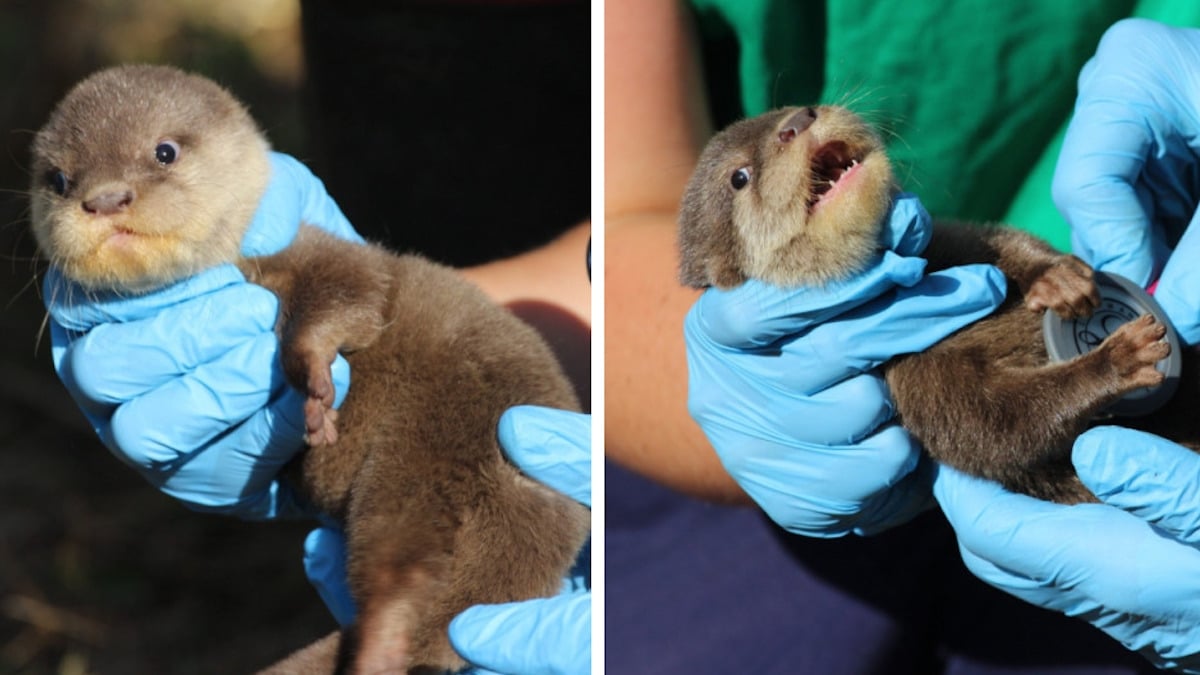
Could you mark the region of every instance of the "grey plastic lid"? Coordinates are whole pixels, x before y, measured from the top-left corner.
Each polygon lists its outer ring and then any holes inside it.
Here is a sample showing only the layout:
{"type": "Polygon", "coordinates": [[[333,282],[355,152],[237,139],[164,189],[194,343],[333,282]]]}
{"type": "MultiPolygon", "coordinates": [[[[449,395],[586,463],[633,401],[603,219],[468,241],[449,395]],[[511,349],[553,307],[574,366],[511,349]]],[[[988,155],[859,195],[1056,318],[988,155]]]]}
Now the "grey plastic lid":
{"type": "Polygon", "coordinates": [[[1144,314],[1151,314],[1166,327],[1165,339],[1170,347],[1170,355],[1156,364],[1156,369],[1165,375],[1165,382],[1155,387],[1137,389],[1127,394],[1107,409],[1107,413],[1123,416],[1140,416],[1154,411],[1169,400],[1178,386],[1181,368],[1181,350],[1178,336],[1159,304],[1137,284],[1119,275],[1095,271],[1095,279],[1101,298],[1100,305],[1091,316],[1077,319],[1063,319],[1050,309],[1043,316],[1043,336],[1051,361],[1065,361],[1092,350],[1120,326],[1144,314]]]}

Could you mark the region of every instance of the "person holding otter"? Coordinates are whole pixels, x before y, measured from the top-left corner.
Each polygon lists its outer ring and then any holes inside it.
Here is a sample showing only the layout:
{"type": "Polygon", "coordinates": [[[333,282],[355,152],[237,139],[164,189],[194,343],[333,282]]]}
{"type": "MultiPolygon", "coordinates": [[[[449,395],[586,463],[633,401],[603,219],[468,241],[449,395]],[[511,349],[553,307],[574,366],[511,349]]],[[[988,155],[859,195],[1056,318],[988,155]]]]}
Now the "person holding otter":
{"type": "MultiPolygon", "coordinates": [[[[1085,618],[1161,667],[1200,673],[1200,642],[1195,638],[1200,619],[1200,547],[1200,501],[1196,500],[1200,455],[1154,436],[1114,426],[1089,431],[1078,439],[1071,458],[1082,480],[1105,505],[1068,510],[1009,493],[942,467],[934,486],[935,495],[957,532],[964,561],[983,580],[1032,603],[1085,618]]],[[[1078,101],[1055,172],[1054,198],[1071,226],[1075,250],[1099,268],[1116,271],[1146,286],[1156,286],[1156,296],[1186,344],[1200,344],[1200,274],[1195,263],[1200,250],[1200,228],[1192,228],[1200,203],[1197,154],[1200,125],[1200,30],[1176,28],[1145,20],[1130,20],[1113,25],[1080,75],[1078,101]]]]}
{"type": "MultiPolygon", "coordinates": [[[[1023,497],[991,502],[1000,489],[930,465],[890,419],[888,394],[873,376],[879,359],[920,345],[922,337],[905,326],[937,331],[949,318],[987,307],[987,295],[948,298],[922,315],[888,285],[861,285],[859,293],[831,299],[751,285],[696,295],[680,291],[672,261],[674,208],[711,128],[780,105],[856,99],[838,87],[866,87],[861,106],[901,114],[898,177],[935,214],[1010,222],[1066,243],[1048,194],[1050,168],[1038,155],[1054,138],[1052,96],[1065,97],[1090,48],[1120,15],[1045,15],[1030,2],[1008,8],[1018,16],[996,16],[996,6],[940,7],[936,18],[911,5],[828,3],[813,16],[790,16],[788,3],[694,1],[692,18],[678,5],[624,20],[623,5],[608,2],[608,210],[606,295],[611,308],[639,304],[626,329],[610,308],[608,336],[606,630],[608,664],[629,672],[731,672],[749,662],[760,672],[927,673],[1058,672],[1154,672],[1154,664],[1188,669],[1196,649],[1190,578],[1196,574],[1189,536],[1197,521],[1160,511],[1161,524],[1182,535],[1153,540],[1146,522],[1105,530],[1118,509],[1106,506],[1061,507],[1023,497]],[[1127,648],[1079,621],[1013,602],[948,565],[956,535],[972,571],[1003,590],[1060,613],[1082,614],[1127,648]],[[997,56],[986,35],[999,31],[1008,45],[1057,44],[1061,72],[1034,74],[1028,64],[1051,62],[1014,49],[997,56]],[[651,349],[666,378],[644,383],[629,368],[651,349]],[[806,365],[843,376],[803,392],[806,365]],[[711,504],[749,500],[772,519],[774,529],[750,513],[711,504]],[[810,327],[823,322],[842,335],[807,348],[810,327]],[[683,400],[699,424],[668,424],[683,400]],[[938,515],[925,510],[936,497],[956,530],[941,529],[938,515]],[[1130,550],[1146,551],[1135,570],[1117,563],[1130,550]],[[695,632],[707,637],[682,649],[663,648],[695,632]],[[870,330],[872,316],[879,326],[900,326],[896,333],[870,330]],[[647,318],[663,326],[662,335],[648,335],[647,318]],[[1143,585],[1123,594],[1134,571],[1143,585]],[[640,418],[643,409],[660,413],[653,424],[640,418]],[[622,94],[649,81],[641,96],[622,94]],[[973,21],[991,27],[973,36],[973,21]],[[976,87],[999,79],[1005,87],[976,87]],[[687,592],[703,584],[702,598],[687,592]],[[687,526],[686,538],[669,530],[687,526]]],[[[914,197],[897,201],[886,223],[892,247],[929,220],[914,197]]],[[[1163,450],[1161,467],[1187,466],[1177,454],[1163,450]]],[[[1110,449],[1129,439],[1103,431],[1110,449]]],[[[1169,489],[1142,508],[1169,503],[1169,489]]]]}

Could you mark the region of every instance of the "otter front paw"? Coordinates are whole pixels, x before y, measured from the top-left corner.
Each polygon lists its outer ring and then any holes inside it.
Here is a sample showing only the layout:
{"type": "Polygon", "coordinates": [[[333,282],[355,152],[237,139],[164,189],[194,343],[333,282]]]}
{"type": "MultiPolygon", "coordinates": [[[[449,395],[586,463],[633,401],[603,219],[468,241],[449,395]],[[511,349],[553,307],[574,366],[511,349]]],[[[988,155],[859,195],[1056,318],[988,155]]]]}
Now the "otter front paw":
{"type": "Polygon", "coordinates": [[[1058,257],[1034,282],[1025,294],[1025,306],[1032,311],[1038,312],[1049,309],[1064,318],[1077,318],[1091,315],[1100,302],[1100,298],[1091,267],[1073,255],[1064,255],[1058,257]]]}
{"type": "Polygon", "coordinates": [[[1170,354],[1170,347],[1165,340],[1166,328],[1151,315],[1146,314],[1117,328],[1101,345],[1101,349],[1107,349],[1109,356],[1109,361],[1119,377],[1124,389],[1131,390],[1143,387],[1155,387],[1163,382],[1165,375],[1156,369],[1155,365],[1170,354]]]}
{"type": "Polygon", "coordinates": [[[338,435],[335,424],[337,417],[336,412],[333,408],[335,391],[330,368],[330,359],[298,351],[289,351],[284,358],[285,372],[290,383],[299,391],[307,396],[304,407],[305,423],[305,442],[311,446],[327,445],[336,442],[338,435]]]}
{"type": "Polygon", "coordinates": [[[337,410],[327,406],[319,399],[309,397],[305,403],[305,419],[306,431],[304,439],[307,445],[312,446],[333,445],[338,439],[338,434],[336,426],[337,410]]]}

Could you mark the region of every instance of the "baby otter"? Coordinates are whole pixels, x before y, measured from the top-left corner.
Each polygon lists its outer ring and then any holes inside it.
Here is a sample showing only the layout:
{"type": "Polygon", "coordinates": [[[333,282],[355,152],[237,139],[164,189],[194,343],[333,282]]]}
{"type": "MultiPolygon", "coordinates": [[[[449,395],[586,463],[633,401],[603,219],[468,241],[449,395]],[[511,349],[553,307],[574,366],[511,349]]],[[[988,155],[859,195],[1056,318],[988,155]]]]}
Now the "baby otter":
{"type": "Polygon", "coordinates": [[[413,255],[395,255],[380,247],[347,242],[306,224],[289,247],[277,255],[242,260],[239,247],[269,177],[268,144],[242,104],[213,81],[168,67],[138,65],[103,70],[77,84],[58,105],[33,142],[32,228],[43,255],[83,292],[147,293],[221,263],[236,262],[248,280],[274,290],[280,300],[278,331],[287,381],[304,394],[308,449],[290,467],[292,476],[317,507],[336,518],[347,532],[347,575],[359,618],[340,640],[335,634],[276,666],[277,672],[416,672],[454,670],[466,665],[449,644],[446,628],[453,617],[471,605],[554,595],[588,535],[590,514],[584,506],[530,479],[505,460],[495,435],[501,412],[520,403],[578,410],[575,394],[546,345],[534,331],[448,269],[413,255]],[[350,361],[354,383],[335,416],[330,366],[339,351],[350,361]]]}
{"type": "MultiPolygon", "coordinates": [[[[1169,353],[1164,326],[1146,314],[1118,328],[1095,350],[1065,362],[1051,364],[1044,344],[1041,312],[1047,309],[1065,317],[1088,316],[1100,302],[1091,269],[1076,257],[1058,253],[1041,240],[1013,228],[938,222],[927,250],[928,272],[971,263],[995,264],[1009,279],[1008,298],[994,314],[966,327],[923,352],[896,357],[882,367],[901,423],[918,439],[934,459],[1038,498],[1067,503],[1096,500],[1075,475],[1070,460],[1072,441],[1108,406],[1133,389],[1158,385],[1165,377],[1154,366],[1169,353]]],[[[783,287],[819,286],[855,275],[880,255],[882,224],[898,188],[881,140],[863,120],[841,107],[783,108],[733,124],[710,140],[685,191],[680,213],[681,280],[688,286],[730,288],[752,278],[783,287]]],[[[1193,421],[1200,375],[1186,353],[1182,384],[1169,404],[1152,415],[1120,421],[1198,448],[1200,430],[1193,421]]]]}

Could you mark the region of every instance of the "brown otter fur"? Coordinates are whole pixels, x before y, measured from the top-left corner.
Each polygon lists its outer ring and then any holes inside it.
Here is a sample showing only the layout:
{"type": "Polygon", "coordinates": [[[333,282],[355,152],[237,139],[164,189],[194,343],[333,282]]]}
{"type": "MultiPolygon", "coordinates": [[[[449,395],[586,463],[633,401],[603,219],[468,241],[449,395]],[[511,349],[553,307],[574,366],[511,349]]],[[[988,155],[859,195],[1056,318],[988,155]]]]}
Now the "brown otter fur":
{"type": "MultiPolygon", "coordinates": [[[[1121,327],[1092,352],[1063,363],[1051,364],[1043,342],[1041,311],[1049,309],[1065,317],[1086,316],[1097,306],[1099,297],[1089,267],[1076,257],[1059,253],[1037,238],[1009,227],[937,222],[926,256],[928,272],[971,263],[996,264],[1010,281],[1007,299],[994,314],[963,329],[921,353],[898,356],[882,366],[900,420],[935,459],[1029,495],[1065,503],[1095,500],[1074,474],[1070,461],[1071,442],[1109,405],[1130,391],[1163,381],[1154,364],[1169,354],[1164,327],[1147,314],[1121,327]]],[[[736,123],[710,140],[687,187],[680,211],[681,280],[688,286],[729,288],[753,277],[782,287],[818,286],[853,275],[868,266],[881,249],[882,220],[898,189],[881,141],[865,122],[844,108],[825,106],[814,108],[784,108],[736,123]]],[[[1152,430],[1195,448],[1200,437],[1194,413],[1184,413],[1200,393],[1195,365],[1185,358],[1184,382],[1168,406],[1152,415],[1120,422],[1152,430]]]]}
{"type": "Polygon", "coordinates": [[[240,259],[240,243],[269,177],[268,145],[246,111],[228,92],[206,79],[163,66],[125,66],[99,72],[77,85],[60,103],[34,141],[33,228],[43,253],[83,289],[144,293],[222,262],[236,262],[249,279],[279,295],[281,352],[288,381],[308,396],[305,413],[310,448],[291,467],[299,484],[318,507],[340,521],[347,534],[347,575],[359,618],[342,640],[335,634],[274,667],[276,672],[387,672],[456,669],[465,664],[448,642],[447,625],[465,607],[553,595],[588,535],[588,509],[524,476],[503,457],[495,435],[501,412],[519,403],[578,409],[575,394],[539,335],[449,269],[419,258],[341,240],[314,227],[302,226],[295,242],[276,256],[240,259]],[[334,412],[330,364],[339,351],[350,361],[354,382],[339,411],[334,412]]]}

